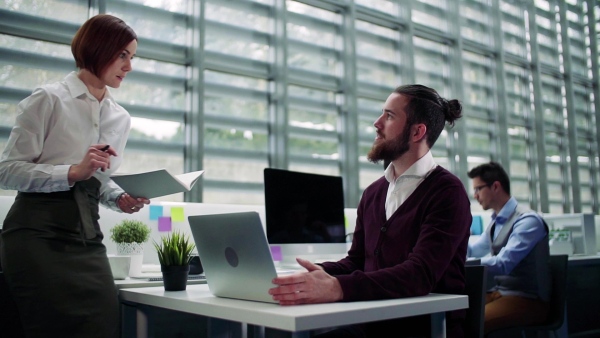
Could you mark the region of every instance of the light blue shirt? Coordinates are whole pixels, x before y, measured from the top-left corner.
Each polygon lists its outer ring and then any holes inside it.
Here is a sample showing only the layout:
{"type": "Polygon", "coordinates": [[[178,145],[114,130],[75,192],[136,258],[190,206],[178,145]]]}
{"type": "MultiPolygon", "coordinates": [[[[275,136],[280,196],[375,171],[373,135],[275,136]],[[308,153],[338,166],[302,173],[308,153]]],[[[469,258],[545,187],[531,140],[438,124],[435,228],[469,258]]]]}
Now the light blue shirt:
{"type": "MultiPolygon", "coordinates": [[[[498,254],[494,256],[491,255],[491,240],[485,231],[475,242],[469,244],[468,249],[469,257],[481,257],[481,264],[488,267],[488,274],[495,275],[507,275],[524,259],[541,239],[545,237],[546,231],[544,224],[540,216],[534,212],[529,212],[520,216],[514,223],[513,230],[508,239],[506,246],[502,248],[498,254]]],[[[511,197],[498,214],[494,213],[490,224],[495,223],[494,240],[497,236],[506,222],[514,212],[517,206],[517,202],[515,198],[511,197]]]]}

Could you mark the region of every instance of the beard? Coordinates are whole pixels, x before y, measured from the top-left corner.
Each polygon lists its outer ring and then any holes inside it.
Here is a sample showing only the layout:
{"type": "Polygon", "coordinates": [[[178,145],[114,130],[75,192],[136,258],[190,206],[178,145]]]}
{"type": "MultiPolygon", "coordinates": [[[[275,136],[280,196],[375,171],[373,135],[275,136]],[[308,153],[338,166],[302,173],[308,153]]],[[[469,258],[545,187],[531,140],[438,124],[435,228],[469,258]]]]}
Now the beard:
{"type": "Polygon", "coordinates": [[[404,154],[409,150],[410,126],[407,124],[402,132],[397,136],[390,140],[382,140],[381,142],[375,143],[367,155],[367,159],[371,162],[376,164],[381,161],[390,162],[398,158],[404,154]]]}

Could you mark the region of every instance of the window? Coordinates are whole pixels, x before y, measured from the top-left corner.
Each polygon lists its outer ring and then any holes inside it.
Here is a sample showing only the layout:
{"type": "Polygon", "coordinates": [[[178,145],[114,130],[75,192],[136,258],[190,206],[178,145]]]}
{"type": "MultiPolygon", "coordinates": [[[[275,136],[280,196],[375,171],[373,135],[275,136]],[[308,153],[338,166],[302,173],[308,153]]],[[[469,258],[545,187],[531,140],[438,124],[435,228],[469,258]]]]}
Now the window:
{"type": "MultiPolygon", "coordinates": [[[[435,88],[444,98],[461,100],[464,116],[453,129],[444,130],[432,150],[436,162],[455,173],[469,188],[468,169],[490,160],[500,161],[510,173],[514,197],[541,212],[600,212],[600,203],[597,189],[599,177],[597,102],[593,89],[600,86],[591,69],[593,59],[600,60],[591,27],[600,32],[600,7],[588,8],[589,1],[437,0],[324,0],[320,1],[268,0],[100,0],[91,2],[80,0],[16,0],[0,2],[0,146],[4,146],[18,112],[17,104],[37,86],[58,81],[75,68],[69,46],[74,32],[89,16],[101,11],[121,17],[139,34],[139,48],[133,70],[122,87],[112,93],[132,115],[132,128],[121,172],[166,168],[174,173],[205,169],[201,182],[191,193],[166,196],[159,200],[219,203],[264,204],[263,169],[271,167],[344,177],[346,207],[355,207],[364,189],[383,174],[383,166],[366,160],[375,136],[374,124],[388,95],[399,85],[417,83],[435,88]]],[[[473,200],[473,211],[480,206],[473,200]]],[[[11,196],[15,191],[0,191],[11,196]]]]}

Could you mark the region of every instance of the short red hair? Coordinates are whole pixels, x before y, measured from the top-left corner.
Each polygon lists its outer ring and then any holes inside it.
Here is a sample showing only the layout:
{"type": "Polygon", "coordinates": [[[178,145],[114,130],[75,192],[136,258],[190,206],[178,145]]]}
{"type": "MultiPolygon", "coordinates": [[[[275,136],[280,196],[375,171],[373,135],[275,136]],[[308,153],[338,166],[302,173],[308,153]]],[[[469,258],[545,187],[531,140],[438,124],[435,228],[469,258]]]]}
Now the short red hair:
{"type": "Polygon", "coordinates": [[[76,66],[80,69],[87,69],[99,78],[105,70],[120,54],[130,42],[137,39],[136,33],[122,20],[114,16],[106,14],[99,14],[87,20],[79,29],[72,40],[71,49],[76,62],[76,66]]]}

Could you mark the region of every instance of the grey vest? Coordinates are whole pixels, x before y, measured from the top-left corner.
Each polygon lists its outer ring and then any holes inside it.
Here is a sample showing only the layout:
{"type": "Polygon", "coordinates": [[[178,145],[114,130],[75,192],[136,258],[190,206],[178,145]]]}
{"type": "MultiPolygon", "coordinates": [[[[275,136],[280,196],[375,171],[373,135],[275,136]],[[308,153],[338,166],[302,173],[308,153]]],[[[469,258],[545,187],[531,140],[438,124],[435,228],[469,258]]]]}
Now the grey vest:
{"type": "MultiPolygon", "coordinates": [[[[548,262],[549,256],[548,227],[544,222],[546,234],[534,247],[526,257],[514,267],[514,269],[507,275],[501,275],[495,276],[496,288],[498,290],[514,291],[523,292],[535,296],[544,301],[548,301],[550,296],[550,279],[548,262]]],[[[492,255],[497,255],[503,247],[507,244],[509,237],[512,232],[515,221],[523,214],[532,211],[518,205],[514,213],[509,217],[491,246],[492,255]]],[[[491,229],[492,225],[486,229],[486,236],[491,236],[491,229]]]]}

